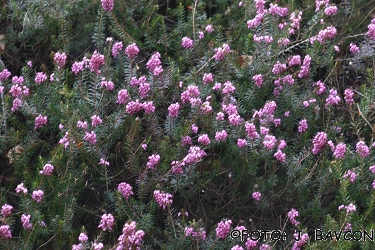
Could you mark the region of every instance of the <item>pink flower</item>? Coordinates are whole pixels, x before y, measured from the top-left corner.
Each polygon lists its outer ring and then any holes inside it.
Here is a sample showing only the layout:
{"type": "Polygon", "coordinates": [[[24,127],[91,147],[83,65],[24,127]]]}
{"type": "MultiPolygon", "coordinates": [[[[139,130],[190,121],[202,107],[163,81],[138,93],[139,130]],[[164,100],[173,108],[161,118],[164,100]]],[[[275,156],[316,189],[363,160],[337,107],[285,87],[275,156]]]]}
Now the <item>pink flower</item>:
{"type": "Polygon", "coordinates": [[[208,145],[210,144],[210,140],[207,134],[204,134],[198,137],[198,143],[199,143],[203,145],[208,145]]]}
{"type": "Polygon", "coordinates": [[[103,9],[109,12],[111,12],[113,9],[114,5],[114,1],[112,0],[101,0],[102,5],[103,9]]]}
{"type": "MultiPolygon", "coordinates": [[[[367,37],[368,35],[370,39],[375,40],[375,18],[373,19],[372,19],[370,24],[366,27],[368,27],[368,32],[366,33],[367,37]]],[[[1,80],[1,76],[0,78],[1,80]]]]}
{"type": "Polygon", "coordinates": [[[329,6],[325,8],[324,13],[328,16],[334,15],[338,10],[337,6],[333,5],[335,6],[329,6]]]}
{"type": "Polygon", "coordinates": [[[102,55],[95,50],[89,62],[89,66],[92,73],[93,72],[98,75],[100,73],[99,69],[103,64],[104,66],[105,62],[104,55],[102,55]]]}
{"type": "Polygon", "coordinates": [[[241,148],[245,147],[247,143],[246,139],[240,139],[240,138],[237,140],[237,144],[239,148],[241,148]]]}
{"type": "Polygon", "coordinates": [[[111,164],[109,162],[102,158],[101,158],[98,164],[99,165],[109,166],[111,164]]]}
{"type": "Polygon", "coordinates": [[[324,84],[324,83],[319,80],[319,81],[314,84],[314,85],[316,88],[316,94],[319,95],[323,94],[325,92],[326,88],[324,84]]]}
{"type": "Polygon", "coordinates": [[[249,138],[251,139],[255,139],[259,138],[259,134],[257,133],[255,125],[252,123],[246,122],[245,125],[245,129],[249,138]]]}
{"type": "Polygon", "coordinates": [[[350,204],[346,206],[345,205],[341,205],[338,207],[338,211],[339,210],[345,209],[348,215],[350,212],[355,212],[356,210],[356,206],[351,203],[350,204]]]}
{"type": "Polygon", "coordinates": [[[240,245],[236,245],[232,247],[231,250],[244,250],[243,247],[239,246],[240,245]]]}
{"type": "Polygon", "coordinates": [[[36,118],[35,119],[35,124],[34,129],[37,129],[42,127],[47,124],[47,116],[44,116],[40,115],[36,118]]]}
{"type": "Polygon", "coordinates": [[[8,79],[11,75],[11,72],[7,69],[6,68],[4,69],[0,72],[0,81],[4,81],[8,79]]]}
{"type": "Polygon", "coordinates": [[[224,116],[225,116],[223,112],[218,112],[216,118],[217,121],[223,121],[224,120],[224,116]]]}
{"type": "Polygon", "coordinates": [[[350,179],[350,180],[353,184],[354,182],[355,181],[357,176],[356,173],[350,170],[349,170],[344,174],[343,178],[347,178],[350,179]]]}
{"type": "Polygon", "coordinates": [[[292,66],[301,65],[301,56],[299,55],[295,55],[290,58],[288,58],[288,62],[289,66],[292,66]]]}
{"type": "Polygon", "coordinates": [[[258,241],[254,240],[250,239],[252,238],[247,238],[247,242],[246,240],[245,245],[247,249],[248,250],[252,250],[256,248],[258,244],[258,241]]]}
{"type": "Polygon", "coordinates": [[[354,102],[354,92],[350,89],[346,89],[344,92],[345,97],[344,98],[345,102],[349,105],[352,105],[354,102]]]}
{"type": "Polygon", "coordinates": [[[39,201],[40,203],[44,195],[44,192],[41,190],[35,190],[37,191],[33,191],[32,195],[32,199],[33,199],[37,202],[39,203],[39,201]]]}
{"type": "Polygon", "coordinates": [[[327,134],[324,132],[320,132],[314,137],[313,142],[313,146],[312,153],[316,155],[317,154],[323,149],[327,142],[327,134]]]}
{"type": "Polygon", "coordinates": [[[54,169],[54,166],[50,164],[45,164],[43,167],[43,171],[42,169],[39,173],[44,175],[49,176],[51,175],[54,169]]]}
{"type": "Polygon", "coordinates": [[[182,139],[181,144],[182,142],[182,146],[191,145],[192,144],[192,140],[190,136],[184,136],[182,139]]]}
{"type": "Polygon", "coordinates": [[[254,78],[252,78],[255,82],[256,86],[259,88],[262,86],[263,82],[263,78],[261,74],[258,74],[252,77],[254,78]]]}
{"type": "Polygon", "coordinates": [[[298,75],[299,78],[304,78],[308,76],[309,74],[310,65],[311,61],[311,57],[308,55],[306,55],[304,59],[303,64],[301,67],[301,69],[298,75]]]}
{"type": "Polygon", "coordinates": [[[193,47],[193,40],[191,38],[187,37],[183,37],[182,40],[182,44],[181,46],[186,49],[189,49],[193,47]]]}
{"type": "Polygon", "coordinates": [[[268,149],[268,150],[272,150],[276,145],[277,141],[276,137],[272,135],[266,135],[263,141],[263,143],[264,147],[268,149]]]}
{"type": "Polygon", "coordinates": [[[139,49],[137,45],[135,44],[137,43],[133,43],[129,45],[128,45],[125,50],[126,55],[130,58],[132,59],[133,58],[137,56],[139,52],[139,49]]]}
{"type": "Polygon", "coordinates": [[[233,94],[236,88],[234,87],[230,81],[226,81],[224,84],[224,88],[222,90],[222,94],[233,94]]]}
{"type": "Polygon", "coordinates": [[[219,132],[216,132],[215,137],[216,140],[219,141],[225,141],[227,137],[227,132],[224,130],[223,130],[219,132]]]}
{"type": "Polygon", "coordinates": [[[285,162],[285,157],[286,157],[285,153],[284,153],[279,149],[273,156],[275,157],[277,161],[284,162],[285,162]]]}
{"type": "Polygon", "coordinates": [[[103,214],[101,218],[100,224],[99,224],[98,228],[100,228],[104,231],[108,230],[112,230],[112,228],[114,224],[114,218],[112,214],[103,214]]]}
{"type": "Polygon", "coordinates": [[[103,123],[102,122],[102,121],[100,117],[96,115],[95,115],[91,117],[92,123],[92,127],[95,127],[103,123]]]}
{"type": "Polygon", "coordinates": [[[205,29],[208,33],[212,33],[213,31],[212,25],[207,25],[205,29]]]}
{"type": "Polygon", "coordinates": [[[101,87],[105,87],[107,91],[112,91],[114,88],[114,83],[111,81],[106,81],[104,77],[103,77],[100,85],[101,87]]]}
{"type": "Polygon", "coordinates": [[[123,226],[122,233],[119,237],[118,240],[118,244],[116,249],[141,249],[137,246],[140,245],[145,235],[144,231],[142,230],[137,230],[136,232],[136,222],[132,221],[131,223],[127,223],[123,226]]]}
{"type": "Polygon", "coordinates": [[[154,197],[156,201],[159,205],[159,206],[163,208],[163,210],[172,203],[172,201],[173,195],[172,195],[168,193],[163,192],[159,190],[155,190],[154,193],[154,197]]]}
{"type": "Polygon", "coordinates": [[[307,120],[305,119],[301,120],[299,123],[298,132],[302,133],[306,131],[307,131],[308,127],[307,120]]]}
{"type": "Polygon", "coordinates": [[[150,69],[148,70],[153,71],[154,76],[159,76],[163,71],[160,60],[161,56],[159,52],[156,52],[156,53],[152,55],[148,62],[146,64],[147,69],[150,69]]]}
{"type": "Polygon", "coordinates": [[[40,85],[41,83],[47,80],[47,75],[42,72],[37,72],[35,79],[36,84],[40,85]]]}
{"type": "Polygon", "coordinates": [[[129,95],[127,90],[126,89],[122,89],[118,92],[118,96],[117,99],[118,99],[116,103],[123,104],[124,104],[128,101],[129,95]]]}
{"type": "Polygon", "coordinates": [[[292,208],[288,213],[287,215],[290,221],[294,226],[297,226],[301,223],[297,221],[296,222],[296,217],[300,216],[299,215],[299,213],[296,209],[292,208]]]}
{"type": "Polygon", "coordinates": [[[336,147],[334,153],[335,154],[333,154],[336,159],[343,159],[345,157],[346,149],[346,144],[343,143],[339,143],[336,147]]]}
{"type": "Polygon", "coordinates": [[[96,135],[94,131],[89,132],[91,133],[87,132],[85,132],[85,135],[83,139],[84,140],[88,142],[93,145],[95,145],[97,142],[96,135]]]}
{"type": "Polygon", "coordinates": [[[79,241],[82,242],[86,242],[88,239],[87,235],[84,233],[80,233],[79,237],[78,238],[79,241]]]}
{"type": "Polygon", "coordinates": [[[230,53],[231,52],[230,48],[228,44],[223,44],[223,46],[218,48],[215,48],[215,55],[213,57],[216,61],[220,61],[224,59],[226,55],[230,53]]]}
{"type": "Polygon", "coordinates": [[[154,154],[148,157],[148,159],[147,168],[151,169],[155,169],[155,165],[157,165],[160,161],[160,155],[158,154],[154,154]]]}
{"type": "Polygon", "coordinates": [[[151,88],[150,87],[151,85],[149,83],[145,82],[146,83],[141,82],[139,83],[139,87],[138,91],[140,95],[141,98],[147,98],[148,96],[148,92],[149,92],[151,88]]]}
{"type": "Polygon", "coordinates": [[[122,42],[118,42],[114,44],[112,48],[112,56],[115,57],[117,56],[120,51],[121,51],[123,47],[123,43],[122,42]]]}
{"type": "Polygon", "coordinates": [[[83,71],[84,67],[84,63],[82,62],[74,62],[71,69],[72,69],[72,71],[76,76],[79,72],[83,71]]]}
{"type": "Polygon", "coordinates": [[[260,201],[261,197],[261,193],[257,191],[255,193],[254,191],[252,195],[253,199],[255,199],[256,201],[260,201]]]}
{"type": "Polygon", "coordinates": [[[170,117],[174,118],[178,116],[178,114],[180,106],[178,102],[173,104],[172,104],[168,107],[169,115],[170,117]]]}
{"type": "Polygon", "coordinates": [[[128,200],[128,199],[130,196],[130,195],[134,194],[132,190],[132,187],[128,184],[125,182],[121,182],[118,186],[118,190],[125,199],[128,200]]]}
{"type": "Polygon", "coordinates": [[[93,243],[94,250],[99,250],[103,249],[104,246],[103,243],[99,242],[100,243],[94,242],[96,243],[93,243]]]}
{"type": "Polygon", "coordinates": [[[203,83],[206,84],[210,83],[214,81],[212,73],[204,73],[203,79],[203,83]]]}
{"type": "Polygon", "coordinates": [[[8,204],[4,204],[1,209],[1,213],[3,217],[7,217],[11,215],[13,208],[12,206],[8,204]]]}
{"type": "Polygon", "coordinates": [[[78,127],[76,128],[81,128],[85,130],[87,130],[88,126],[86,121],[82,122],[83,121],[78,121],[76,126],[78,127]]]}
{"type": "Polygon", "coordinates": [[[183,160],[186,164],[192,164],[197,162],[201,160],[206,155],[205,151],[200,148],[196,146],[191,146],[188,152],[188,155],[185,156],[183,160]]]}
{"type": "Polygon", "coordinates": [[[199,30],[198,35],[198,36],[201,41],[204,37],[204,32],[200,31],[199,30]]]}
{"type": "Polygon", "coordinates": [[[58,66],[58,69],[62,68],[65,64],[67,57],[65,53],[60,54],[58,51],[56,54],[55,52],[54,59],[54,60],[58,66]]]}
{"type": "Polygon", "coordinates": [[[275,74],[279,74],[285,70],[286,68],[286,64],[281,64],[278,60],[275,65],[273,67],[272,72],[275,74]]]}
{"type": "Polygon", "coordinates": [[[32,226],[32,223],[30,223],[30,219],[31,215],[22,214],[21,219],[21,223],[23,224],[23,228],[27,230],[32,228],[33,224],[32,226]]]}
{"type": "Polygon", "coordinates": [[[286,140],[281,140],[279,141],[278,150],[283,150],[287,145],[285,141],[286,140]]]}
{"type": "Polygon", "coordinates": [[[28,191],[27,188],[24,187],[24,183],[20,183],[22,184],[17,185],[16,192],[17,193],[24,192],[22,193],[27,194],[28,191]]]}
{"type": "Polygon", "coordinates": [[[356,145],[356,152],[358,153],[361,158],[365,158],[366,157],[370,154],[370,150],[368,146],[363,141],[359,141],[356,145]]]}
{"type": "Polygon", "coordinates": [[[12,235],[10,230],[10,226],[8,225],[1,225],[0,228],[0,238],[12,238],[12,235]]]}
{"type": "Polygon", "coordinates": [[[144,102],[143,105],[142,104],[145,114],[150,114],[154,112],[155,111],[155,107],[153,103],[153,101],[147,101],[149,102],[144,102]]]}
{"type": "Polygon", "coordinates": [[[360,53],[360,49],[359,48],[356,44],[352,43],[350,43],[350,52],[354,54],[360,53]]]}
{"type": "Polygon", "coordinates": [[[192,124],[191,127],[191,129],[195,134],[198,133],[198,127],[194,124],[192,124]]]}
{"type": "Polygon", "coordinates": [[[171,166],[171,173],[175,175],[179,174],[179,175],[183,174],[183,170],[182,167],[185,166],[185,162],[183,161],[172,161],[171,166]]]}
{"type": "Polygon", "coordinates": [[[217,227],[215,231],[216,231],[216,236],[220,239],[225,239],[228,235],[229,234],[232,223],[232,221],[230,220],[227,220],[219,222],[217,227]]]}

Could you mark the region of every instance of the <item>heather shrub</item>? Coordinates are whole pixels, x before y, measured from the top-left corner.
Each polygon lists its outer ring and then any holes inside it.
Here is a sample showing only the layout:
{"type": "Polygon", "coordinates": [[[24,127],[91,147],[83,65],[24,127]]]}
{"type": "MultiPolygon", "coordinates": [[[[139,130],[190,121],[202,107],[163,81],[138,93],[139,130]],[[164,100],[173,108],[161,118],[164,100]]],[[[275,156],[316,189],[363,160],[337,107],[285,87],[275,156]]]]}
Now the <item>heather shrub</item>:
{"type": "Polygon", "coordinates": [[[26,2],[18,12],[15,8],[17,1],[10,1],[4,11],[14,23],[6,35],[8,45],[11,34],[21,28],[19,18],[35,26],[25,30],[24,38],[46,31],[36,42],[48,40],[46,54],[35,63],[26,56],[13,65],[10,59],[21,47],[15,43],[9,47],[0,69],[1,117],[0,144],[2,168],[0,246],[5,249],[274,249],[369,248],[373,243],[373,221],[375,200],[374,127],[375,76],[372,61],[375,24],[368,9],[373,3],[347,5],[330,3],[326,1],[307,1],[302,4],[271,3],[260,0],[231,3],[227,1],[162,2],[158,6],[152,1],[91,1],[75,1],[76,7],[48,1],[26,2]],[[365,13],[364,19],[347,13],[356,10],[365,13]],[[40,24],[28,21],[33,14],[40,24]],[[274,231],[267,238],[262,230],[274,231]],[[248,235],[237,235],[242,230],[247,230],[248,235]],[[88,10],[85,15],[78,14],[83,8],[88,10]]]}

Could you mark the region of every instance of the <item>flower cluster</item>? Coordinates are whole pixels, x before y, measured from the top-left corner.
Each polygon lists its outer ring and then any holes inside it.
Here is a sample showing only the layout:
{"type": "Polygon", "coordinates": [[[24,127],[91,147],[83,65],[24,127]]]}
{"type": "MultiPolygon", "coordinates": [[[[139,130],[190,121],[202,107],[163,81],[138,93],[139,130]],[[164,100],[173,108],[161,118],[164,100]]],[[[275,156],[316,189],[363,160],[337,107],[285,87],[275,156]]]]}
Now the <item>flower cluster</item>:
{"type": "Polygon", "coordinates": [[[65,53],[60,54],[58,51],[56,54],[55,52],[54,59],[54,60],[58,66],[58,69],[60,69],[65,65],[67,57],[65,53]]]}
{"type": "Polygon", "coordinates": [[[154,154],[148,157],[147,168],[151,169],[155,169],[155,165],[157,165],[159,163],[160,159],[160,155],[158,154],[154,154]]]}
{"type": "Polygon", "coordinates": [[[33,198],[36,202],[40,203],[44,195],[44,194],[43,190],[37,190],[33,191],[32,196],[32,200],[33,198]]]}
{"type": "Polygon", "coordinates": [[[206,231],[202,228],[198,228],[200,229],[196,230],[192,227],[186,227],[184,228],[185,236],[187,237],[191,236],[196,239],[201,240],[205,240],[206,238],[206,231]]]}
{"type": "Polygon", "coordinates": [[[354,183],[356,179],[357,176],[356,173],[350,170],[349,170],[344,174],[343,178],[347,178],[350,179],[351,182],[354,183]]]}
{"type": "Polygon", "coordinates": [[[103,214],[101,218],[100,224],[99,224],[98,228],[100,228],[104,231],[108,230],[112,230],[112,229],[114,225],[114,218],[112,214],[103,214]]]}
{"type": "Polygon", "coordinates": [[[313,154],[317,154],[320,153],[326,144],[327,142],[327,134],[324,132],[320,132],[314,137],[313,142],[313,147],[312,152],[313,154]]]}
{"type": "Polygon", "coordinates": [[[192,164],[199,161],[200,160],[205,156],[206,156],[206,154],[204,150],[196,146],[191,146],[188,152],[188,153],[183,160],[186,164],[192,164]]]}
{"type": "Polygon", "coordinates": [[[114,0],[101,0],[101,2],[103,9],[109,12],[111,12],[113,10],[114,4],[114,0]]]}
{"type": "Polygon", "coordinates": [[[345,209],[347,214],[352,213],[350,212],[355,212],[356,210],[356,206],[352,203],[350,203],[350,204],[346,206],[345,205],[341,205],[338,207],[338,211],[339,210],[345,209]]]}
{"type": "Polygon", "coordinates": [[[148,69],[153,72],[154,76],[159,76],[163,71],[163,69],[161,65],[161,61],[160,60],[161,56],[159,52],[156,52],[156,53],[152,55],[148,62],[146,64],[147,69],[148,69]]]}
{"type": "Polygon", "coordinates": [[[231,228],[232,222],[231,220],[227,220],[219,222],[215,231],[216,231],[216,236],[220,239],[225,239],[228,235],[229,233],[231,228]]]}
{"type": "Polygon", "coordinates": [[[51,175],[54,169],[54,166],[50,164],[46,164],[42,167],[44,168],[38,173],[48,176],[50,176],[51,175]]]}
{"type": "Polygon", "coordinates": [[[1,213],[3,217],[7,217],[11,215],[13,208],[14,207],[8,204],[4,204],[1,209],[1,213]]]}
{"type": "Polygon", "coordinates": [[[288,213],[287,215],[290,221],[294,226],[297,226],[301,223],[297,221],[296,218],[297,217],[299,216],[299,212],[296,209],[292,208],[288,213]]]}
{"type": "Polygon", "coordinates": [[[138,55],[139,51],[139,49],[137,45],[135,44],[137,43],[133,43],[129,45],[128,45],[125,50],[126,55],[131,59],[136,57],[138,55]]]}
{"type": "Polygon", "coordinates": [[[125,199],[128,200],[128,199],[130,196],[130,195],[134,194],[132,190],[132,187],[128,184],[125,182],[121,182],[118,186],[118,190],[125,199]]]}
{"type": "Polygon", "coordinates": [[[370,154],[370,150],[369,148],[364,141],[359,141],[356,145],[356,151],[361,158],[365,158],[366,157],[370,154]]]}
{"type": "Polygon", "coordinates": [[[138,247],[142,242],[145,235],[145,232],[142,230],[136,230],[137,225],[136,222],[132,221],[131,223],[127,223],[123,226],[122,233],[119,237],[118,240],[118,244],[116,248],[117,250],[138,249],[140,248],[138,247]]]}
{"type": "Polygon", "coordinates": [[[193,40],[191,38],[187,37],[183,37],[182,39],[182,43],[181,46],[186,49],[189,49],[193,47],[193,40]]]}
{"type": "Polygon", "coordinates": [[[34,129],[37,129],[42,127],[47,124],[47,116],[42,116],[40,113],[39,116],[35,118],[35,124],[34,129]]]}
{"type": "Polygon", "coordinates": [[[159,206],[163,208],[163,210],[169,205],[173,202],[172,201],[173,195],[172,195],[168,193],[163,192],[159,190],[155,190],[153,194],[154,197],[156,201],[159,205],[159,206]]]}
{"type": "Polygon", "coordinates": [[[220,61],[224,59],[226,55],[230,53],[231,52],[230,48],[228,44],[224,43],[222,47],[216,48],[215,49],[215,55],[213,57],[216,61],[220,61]]]}

